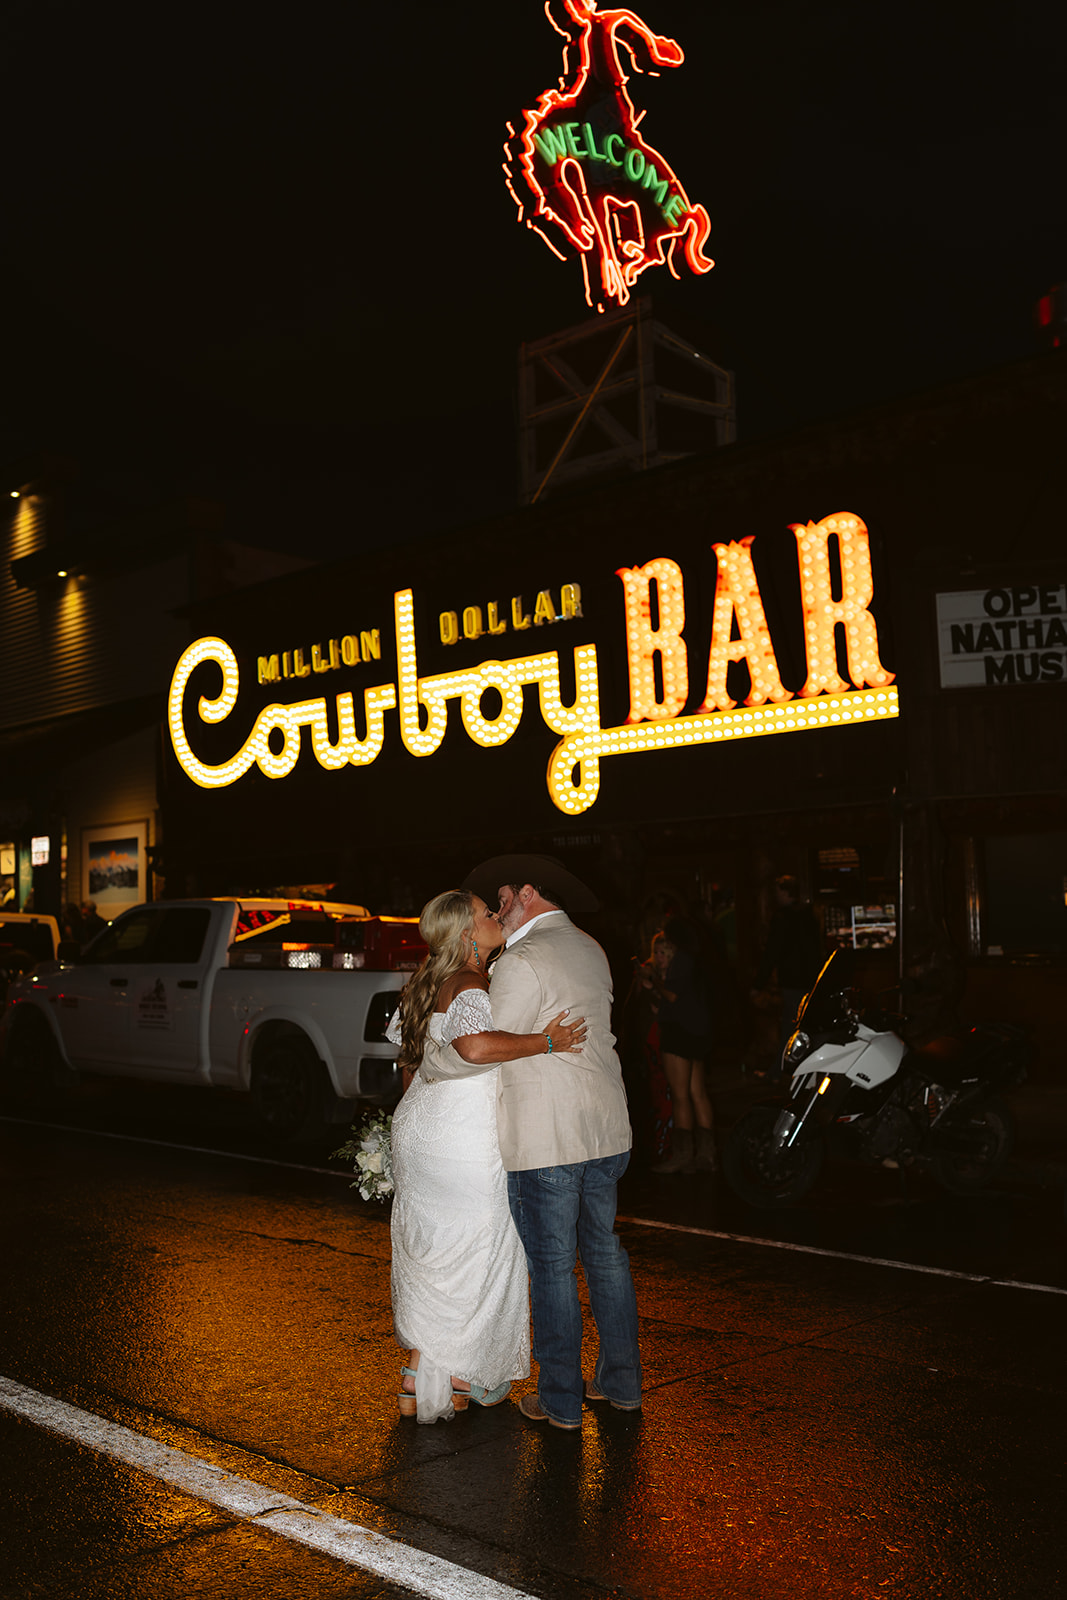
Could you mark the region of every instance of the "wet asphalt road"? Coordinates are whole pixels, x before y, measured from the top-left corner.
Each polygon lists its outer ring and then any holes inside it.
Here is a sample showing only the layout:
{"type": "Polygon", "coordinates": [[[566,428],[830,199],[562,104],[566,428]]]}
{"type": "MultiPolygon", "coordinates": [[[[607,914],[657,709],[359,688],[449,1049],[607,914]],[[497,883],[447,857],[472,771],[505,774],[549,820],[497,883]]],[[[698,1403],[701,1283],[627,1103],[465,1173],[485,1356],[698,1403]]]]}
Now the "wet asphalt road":
{"type": "MultiPolygon", "coordinates": [[[[641,1416],[588,1410],[581,1436],[527,1424],[511,1403],[428,1429],[399,1421],[393,1403],[397,1363],[389,1313],[387,1212],[361,1203],[343,1178],[252,1159],[241,1103],[178,1091],[89,1087],[61,1115],[70,1132],[8,1117],[0,1122],[4,1291],[0,1311],[0,1377],[252,1483],[395,1541],[389,1548],[431,1554],[459,1570],[431,1580],[402,1566],[388,1578],[271,1529],[271,1516],[244,1515],[0,1408],[0,1597],[254,1599],[430,1593],[479,1594],[480,1575],[543,1600],[711,1595],[764,1600],[883,1596],[1049,1600],[1067,1591],[1062,1523],[1067,1457],[1067,1292],[1067,1263],[1060,1193],[1023,1161],[996,1192],[961,1202],[884,1173],[833,1178],[803,1210],[769,1218],[732,1201],[715,1178],[629,1179],[620,1204],[641,1308],[647,1396],[641,1416]],[[167,1141],[235,1152],[216,1156],[167,1147],[167,1141]]],[[[306,1166],[323,1165],[328,1145],[302,1156],[306,1166]]]]}

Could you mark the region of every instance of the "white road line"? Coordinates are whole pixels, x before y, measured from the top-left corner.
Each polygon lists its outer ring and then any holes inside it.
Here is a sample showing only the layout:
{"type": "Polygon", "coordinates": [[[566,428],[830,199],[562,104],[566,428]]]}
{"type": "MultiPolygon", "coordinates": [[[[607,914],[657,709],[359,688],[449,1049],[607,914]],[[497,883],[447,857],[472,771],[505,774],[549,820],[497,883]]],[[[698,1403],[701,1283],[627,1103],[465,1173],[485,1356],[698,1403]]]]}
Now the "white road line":
{"type": "Polygon", "coordinates": [[[1008,1288],[1067,1295],[1067,1288],[1015,1280],[998,1279],[982,1274],[974,1274],[931,1266],[828,1249],[814,1246],[717,1231],[656,1220],[619,1216],[616,1221],[629,1225],[690,1234],[721,1240],[821,1256],[836,1259],[1008,1288]]]}
{"type": "Polygon", "coordinates": [[[71,1133],[135,1143],[185,1152],[209,1155],[234,1160],[277,1166],[287,1170],[314,1173],[353,1181],[353,1172],[298,1164],[255,1155],[203,1147],[196,1147],[144,1137],[70,1125],[57,1125],[34,1119],[0,1116],[0,1122],[18,1125],[38,1127],[52,1131],[71,1133]]]}
{"type": "Polygon", "coordinates": [[[351,1565],[375,1573],[432,1600],[531,1600],[525,1593],[447,1561],[385,1537],[368,1528],[329,1515],[314,1506],[274,1492],[261,1485],[95,1415],[0,1377],[0,1407],[44,1428],[166,1482],[182,1492],[231,1513],[245,1521],[351,1565]]]}
{"type": "MultiPolygon", "coordinates": [[[[713,1230],[656,1220],[620,1216],[617,1220],[630,1225],[689,1234],[727,1241],[810,1254],[836,1259],[1002,1287],[1067,1296],[1067,1287],[1004,1279],[884,1258],[879,1258],[819,1247],[713,1230]]],[[[350,1173],[325,1168],[299,1165],[270,1158],[180,1144],[99,1130],[46,1123],[35,1120],[0,1116],[0,1122],[40,1127],[53,1131],[81,1134],[236,1160],[276,1166],[286,1170],[313,1173],[353,1181],[350,1173]]]]}

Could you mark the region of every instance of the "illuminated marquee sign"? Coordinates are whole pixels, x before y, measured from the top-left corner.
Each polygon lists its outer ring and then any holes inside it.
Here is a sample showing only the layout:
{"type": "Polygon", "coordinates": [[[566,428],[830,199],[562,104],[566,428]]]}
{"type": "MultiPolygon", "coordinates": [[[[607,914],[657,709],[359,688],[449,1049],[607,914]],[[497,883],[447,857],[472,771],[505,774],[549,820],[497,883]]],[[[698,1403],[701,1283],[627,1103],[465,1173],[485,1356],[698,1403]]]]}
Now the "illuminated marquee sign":
{"type": "MultiPolygon", "coordinates": [[[[711,745],[733,740],[886,719],[899,715],[893,676],[881,665],[875,620],[869,609],[874,595],[868,530],[858,516],[839,514],[815,523],[793,525],[799,563],[807,677],[796,696],[782,684],[751,555],[752,537],[714,546],[718,568],[705,687],[699,710],[684,714],[691,687],[683,576],[678,564],[665,556],[617,573],[622,585],[629,675],[629,715],[622,726],[602,727],[596,644],[574,646],[575,698],[568,706],[561,699],[559,651],[549,650],[421,677],[411,589],[394,594],[397,680],[363,688],[360,737],[352,691],[336,694],[337,741],[332,740],[325,696],[264,707],[240,750],[222,765],[208,766],[194,753],[185,724],[185,692],[192,674],[207,661],[222,669],[221,691],[197,701],[200,722],[217,725],[229,718],[237,705],[240,677],[236,654],[220,637],[200,638],[183,653],[173,674],[168,703],[169,730],[177,760],[190,780],[207,789],[231,786],[255,765],[269,778],[284,779],[300,759],[302,728],[308,727],[315,759],[328,772],[373,764],[386,742],[385,713],[397,711],[401,743],[414,758],[432,757],[446,736],[450,701],[458,700],[462,724],[471,741],[486,749],[505,744],[523,718],[524,686],[537,684],[542,721],[561,737],[549,760],[546,786],[558,809],[575,816],[592,807],[600,790],[600,763],[609,756],[711,745]],[[740,706],[726,691],[729,664],[744,661],[751,688],[740,706]],[[481,699],[490,688],[499,692],[500,710],[487,717],[481,699]],[[842,627],[848,681],[838,671],[836,631],[842,627]],[[836,599],[830,540],[836,540],[840,592],[836,599]]],[[[541,593],[546,623],[581,619],[581,595],[574,584],[563,586],[558,610],[550,590],[541,593]]],[[[441,614],[441,640],[456,621],[455,612],[441,614]]],[[[512,616],[526,626],[520,600],[512,616]]]]}
{"type": "Polygon", "coordinates": [[[626,88],[628,77],[619,55],[622,48],[638,72],[637,45],[643,45],[655,66],[680,67],[685,57],[677,41],[653,33],[633,11],[597,8],[597,0],[564,0],[566,23],[562,26],[549,19],[566,41],[560,88],[543,92],[518,135],[510,122],[505,175],[521,216],[559,257],[566,260],[540,225],[545,220],[557,228],[581,261],[588,303],[602,311],[607,300],[624,305],[638,276],[651,266],[667,264],[676,278],[674,255],[679,244],[692,272],[707,273],[715,263],[702,251],[711,228],[706,208],[693,204],[666,159],[646,143],[638,129],[644,113],[636,111],[626,88]],[[515,188],[523,184],[532,198],[531,216],[515,188]]]}

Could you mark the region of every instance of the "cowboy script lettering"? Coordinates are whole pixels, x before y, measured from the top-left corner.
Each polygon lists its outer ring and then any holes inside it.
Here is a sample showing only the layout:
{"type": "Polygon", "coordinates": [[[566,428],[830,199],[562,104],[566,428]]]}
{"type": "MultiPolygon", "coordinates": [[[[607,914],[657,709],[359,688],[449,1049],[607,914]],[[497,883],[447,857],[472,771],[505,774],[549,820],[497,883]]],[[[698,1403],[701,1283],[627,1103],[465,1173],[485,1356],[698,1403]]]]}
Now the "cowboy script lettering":
{"type": "Polygon", "coordinates": [[[326,771],[370,765],[386,743],[386,712],[396,712],[401,744],[413,758],[430,758],[439,749],[448,729],[450,702],[457,701],[466,736],[485,749],[509,741],[523,717],[525,685],[536,685],[541,720],[560,737],[548,763],[547,786],[554,805],[571,816],[589,810],[599,794],[601,762],[608,757],[716,744],[724,741],[888,719],[899,715],[894,678],[880,660],[868,531],[861,518],[845,513],[793,527],[798,559],[807,674],[799,694],[783,685],[752,559],[752,537],[716,545],[717,573],[707,668],[700,666],[701,705],[686,715],[692,676],[682,570],[671,558],[659,557],[637,567],[619,569],[626,633],[630,708],[625,724],[602,726],[596,644],[574,646],[575,696],[568,705],[561,698],[560,653],[553,649],[425,676],[419,670],[412,589],[394,594],[396,679],[363,688],[360,735],[352,691],[335,695],[337,737],[333,740],[325,696],[264,707],[238,753],[220,765],[207,765],[195,754],[187,728],[186,692],[193,674],[207,662],[221,669],[222,685],[215,698],[200,694],[196,713],[203,724],[222,724],[235,711],[241,682],[236,654],[218,637],[203,637],[182,653],[169,692],[168,721],[175,755],[186,776],[205,789],[228,787],[255,766],[270,779],[284,779],[300,760],[303,728],[309,728],[313,756],[326,771]],[[748,692],[740,704],[727,690],[728,668],[740,662],[747,668],[748,692]],[[495,690],[500,708],[487,717],[481,705],[487,690],[495,690]],[[837,632],[840,627],[848,679],[839,670],[837,632]]]}

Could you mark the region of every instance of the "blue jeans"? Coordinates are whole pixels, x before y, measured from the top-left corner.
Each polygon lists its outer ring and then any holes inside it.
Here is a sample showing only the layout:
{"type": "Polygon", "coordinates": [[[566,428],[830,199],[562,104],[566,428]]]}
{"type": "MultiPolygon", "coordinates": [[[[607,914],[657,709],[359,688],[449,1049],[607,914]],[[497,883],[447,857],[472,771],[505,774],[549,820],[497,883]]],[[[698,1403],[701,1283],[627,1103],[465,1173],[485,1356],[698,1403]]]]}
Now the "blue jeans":
{"type": "Polygon", "coordinates": [[[628,1166],[629,1151],[618,1155],[566,1165],[507,1173],[510,1209],[525,1250],[530,1274],[534,1356],[539,1365],[538,1397],[545,1412],[556,1421],[573,1424],[581,1421],[583,1389],[581,1363],[582,1319],[575,1273],[576,1258],[580,1258],[600,1339],[594,1381],[601,1394],[627,1408],[641,1405],[641,1377],[636,1300],[627,1255],[614,1231],[618,1181],[628,1166]]]}

